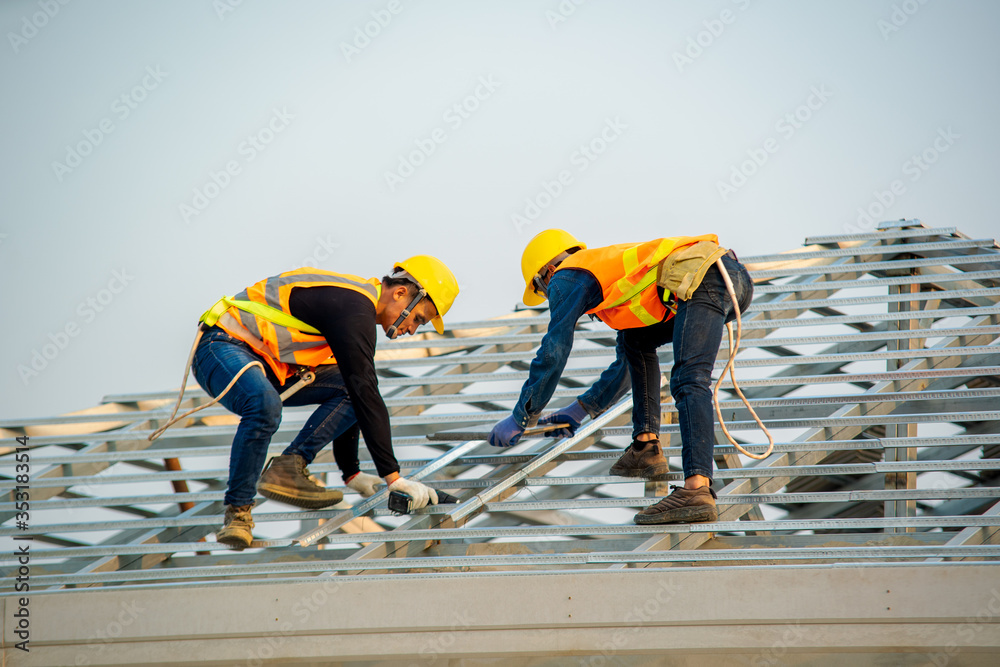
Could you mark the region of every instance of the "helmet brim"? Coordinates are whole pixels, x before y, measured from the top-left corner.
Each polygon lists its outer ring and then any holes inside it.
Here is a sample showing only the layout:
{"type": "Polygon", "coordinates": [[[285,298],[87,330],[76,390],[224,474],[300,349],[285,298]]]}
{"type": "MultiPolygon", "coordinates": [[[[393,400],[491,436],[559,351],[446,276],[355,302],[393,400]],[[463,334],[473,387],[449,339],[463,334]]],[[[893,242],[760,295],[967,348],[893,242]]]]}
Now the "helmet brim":
{"type": "Polygon", "coordinates": [[[526,306],[536,306],[544,303],[547,297],[536,293],[530,283],[526,288],[522,300],[526,306]]]}

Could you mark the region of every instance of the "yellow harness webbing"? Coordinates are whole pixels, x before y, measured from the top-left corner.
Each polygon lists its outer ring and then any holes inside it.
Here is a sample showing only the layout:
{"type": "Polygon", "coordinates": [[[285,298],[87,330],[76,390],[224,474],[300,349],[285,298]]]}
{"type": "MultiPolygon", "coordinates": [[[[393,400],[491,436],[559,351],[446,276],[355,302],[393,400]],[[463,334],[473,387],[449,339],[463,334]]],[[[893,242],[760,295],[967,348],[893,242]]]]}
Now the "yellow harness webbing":
{"type": "Polygon", "coordinates": [[[200,321],[210,327],[215,325],[220,318],[232,307],[234,307],[284,327],[296,329],[305,333],[319,335],[320,331],[295,317],[269,305],[251,301],[239,300],[229,296],[223,296],[209,309],[201,316],[200,321]]]}

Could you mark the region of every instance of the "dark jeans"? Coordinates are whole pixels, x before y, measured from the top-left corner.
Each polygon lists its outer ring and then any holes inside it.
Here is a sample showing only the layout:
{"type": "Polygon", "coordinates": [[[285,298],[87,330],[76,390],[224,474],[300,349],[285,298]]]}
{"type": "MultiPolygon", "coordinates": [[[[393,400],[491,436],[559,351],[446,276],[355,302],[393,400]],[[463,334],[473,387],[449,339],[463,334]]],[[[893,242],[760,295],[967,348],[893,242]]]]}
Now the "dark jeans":
{"type": "MultiPolygon", "coordinates": [[[[203,389],[215,398],[243,366],[252,361],[260,361],[266,370],[263,374],[258,367],[248,370],[219,403],[241,417],[231,448],[228,486],[224,502],[229,505],[240,506],[250,504],[253,500],[272,436],[280,425],[282,413],[281,391],[298,381],[296,376],[289,377],[284,388],[262,358],[246,344],[214,326],[204,334],[197,348],[191,370],[203,389]]],[[[289,398],[284,405],[293,406],[320,404],[283,454],[300,454],[310,463],[326,444],[336,439],[335,454],[343,470],[345,465],[357,465],[357,429],[355,416],[342,375],[336,365],[321,365],[315,369],[316,379],[289,398]],[[353,451],[349,441],[353,438],[353,451]]]]}
{"type": "MultiPolygon", "coordinates": [[[[633,438],[642,433],[659,433],[661,409],[660,396],[660,370],[656,350],[669,341],[673,342],[674,364],[671,372],[670,391],[677,406],[682,443],[683,476],[701,475],[711,478],[713,469],[714,431],[711,378],[725,323],[736,318],[725,282],[714,264],[706,274],[701,284],[688,301],[678,301],[676,317],[653,326],[623,330],[624,349],[631,377],[633,397],[633,438]]],[[[753,293],[753,282],[742,264],[726,256],[723,260],[734,286],[741,313],[749,307],[753,293]]]]}

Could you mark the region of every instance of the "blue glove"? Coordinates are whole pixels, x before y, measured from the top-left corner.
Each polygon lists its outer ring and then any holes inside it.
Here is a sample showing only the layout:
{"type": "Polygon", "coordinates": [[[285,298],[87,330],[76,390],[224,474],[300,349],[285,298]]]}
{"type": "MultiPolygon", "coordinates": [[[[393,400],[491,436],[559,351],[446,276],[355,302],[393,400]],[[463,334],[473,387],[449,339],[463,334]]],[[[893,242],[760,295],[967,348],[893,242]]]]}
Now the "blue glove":
{"type": "Polygon", "coordinates": [[[509,416],[495,425],[488,439],[490,445],[498,447],[508,447],[516,445],[524,431],[524,429],[518,425],[513,416],[509,416]]]}
{"type": "Polygon", "coordinates": [[[561,438],[573,436],[582,422],[588,416],[588,412],[579,401],[574,401],[572,404],[554,412],[539,420],[538,425],[565,423],[568,424],[568,428],[550,431],[545,435],[548,437],[559,437],[561,438]]]}

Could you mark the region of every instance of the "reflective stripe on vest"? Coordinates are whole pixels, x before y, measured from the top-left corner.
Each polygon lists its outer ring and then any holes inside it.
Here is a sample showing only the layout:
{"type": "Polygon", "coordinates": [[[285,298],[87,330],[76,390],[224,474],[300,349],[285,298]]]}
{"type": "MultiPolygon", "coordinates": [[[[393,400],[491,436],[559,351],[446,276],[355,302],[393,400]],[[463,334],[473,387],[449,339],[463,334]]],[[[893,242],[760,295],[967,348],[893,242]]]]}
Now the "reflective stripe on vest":
{"type": "Polygon", "coordinates": [[[267,278],[245,289],[234,297],[224,297],[202,316],[202,321],[209,325],[216,324],[232,336],[245,342],[264,357],[281,383],[293,372],[290,366],[312,366],[337,362],[325,339],[317,330],[291,315],[289,301],[292,288],[331,286],[352,290],[364,295],[376,305],[381,293],[381,282],[378,278],[365,279],[349,274],[342,274],[306,267],[267,278]]]}
{"type": "Polygon", "coordinates": [[[674,237],[658,239],[640,244],[621,244],[579,251],[571,255],[561,263],[557,270],[570,269],[581,269],[590,272],[600,284],[602,291],[602,303],[587,312],[596,316],[613,328],[619,330],[649,326],[668,319],[673,315],[666,307],[657,292],[656,283],[657,266],[672,252],[703,240],[719,242],[715,234],[693,237],[674,237]]]}

